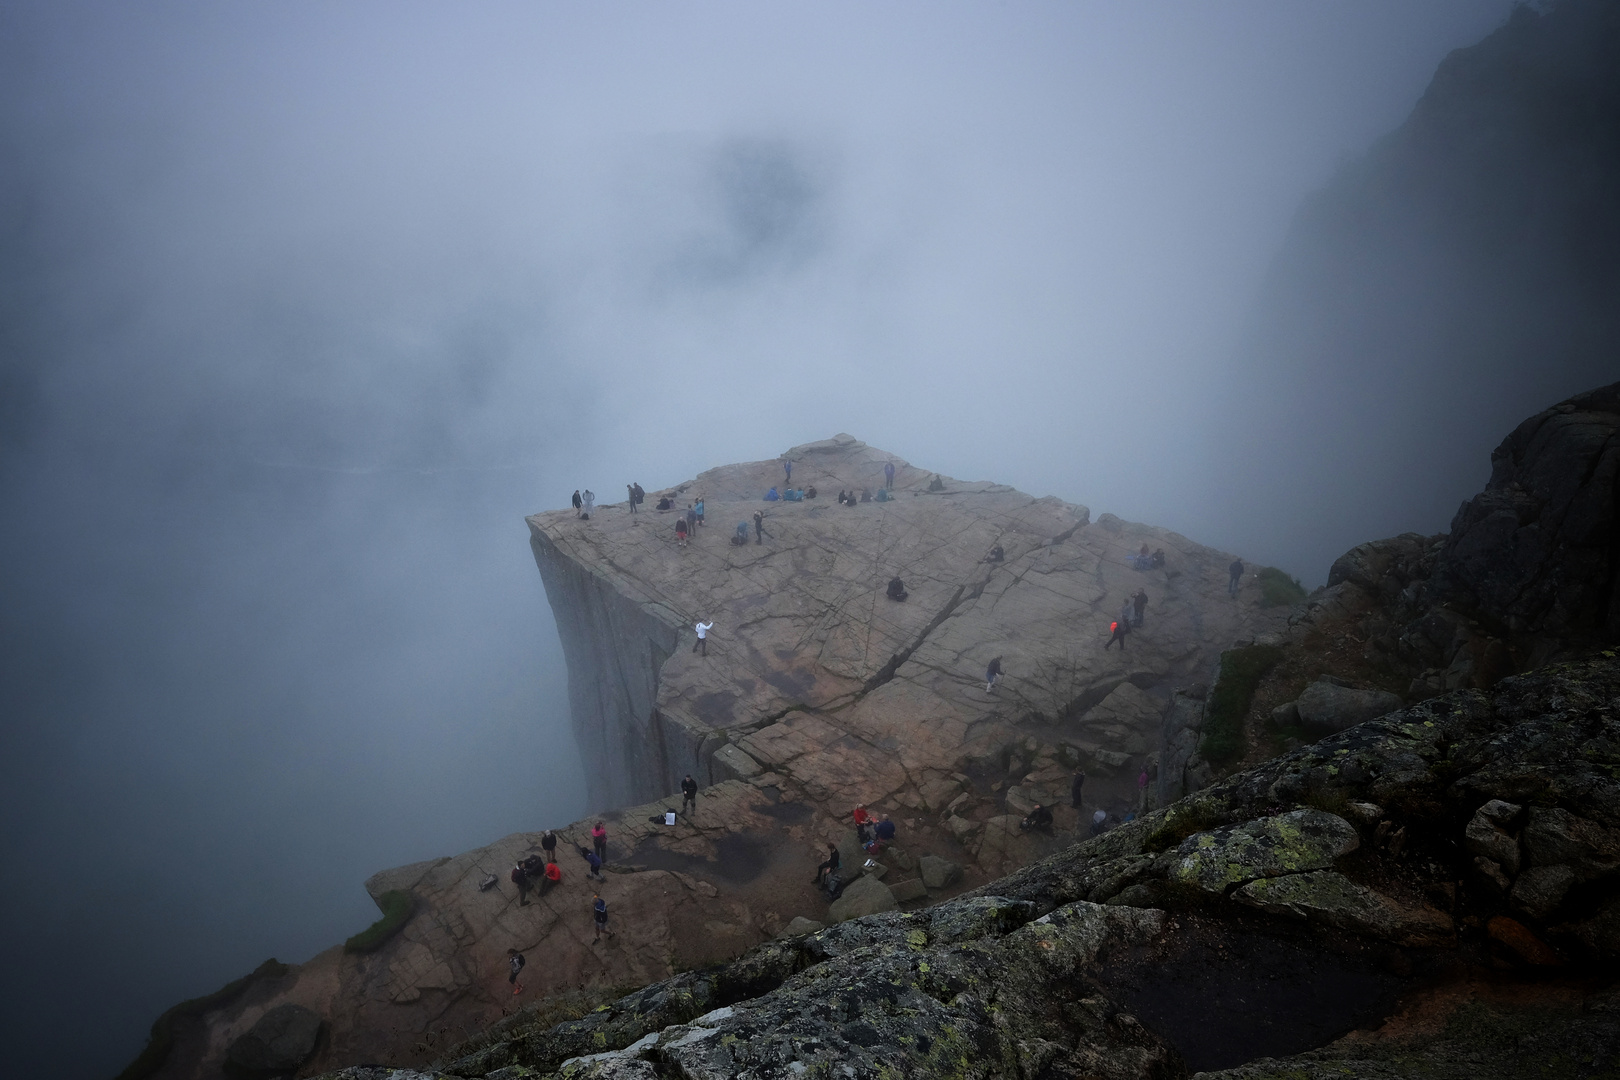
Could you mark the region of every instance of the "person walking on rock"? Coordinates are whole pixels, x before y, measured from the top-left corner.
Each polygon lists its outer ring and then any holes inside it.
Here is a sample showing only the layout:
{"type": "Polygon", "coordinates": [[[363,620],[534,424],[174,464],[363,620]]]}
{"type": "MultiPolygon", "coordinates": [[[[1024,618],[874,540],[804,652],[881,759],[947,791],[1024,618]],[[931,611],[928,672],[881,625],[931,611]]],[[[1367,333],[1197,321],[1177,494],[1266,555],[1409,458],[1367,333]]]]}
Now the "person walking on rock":
{"type": "Polygon", "coordinates": [[[893,462],[886,462],[884,467],[885,483],[886,488],[892,490],[895,473],[895,468],[893,462]]]}
{"type": "Polygon", "coordinates": [[[1112,624],[1112,635],[1105,645],[1105,651],[1117,641],[1120,645],[1122,652],[1126,649],[1125,642],[1130,632],[1130,624],[1128,618],[1124,618],[1112,624]]]}
{"type": "Polygon", "coordinates": [[[1148,598],[1145,590],[1139,589],[1132,599],[1134,617],[1133,625],[1139,629],[1143,624],[1144,612],[1148,602],[1148,598]]]}
{"type": "Polygon", "coordinates": [[[690,812],[695,813],[696,801],[698,790],[698,784],[690,774],[686,774],[681,783],[683,798],[682,810],[686,811],[690,804],[690,812]]]}
{"type": "Polygon", "coordinates": [[[675,528],[677,540],[677,546],[682,549],[686,546],[688,538],[688,524],[687,520],[684,516],[677,519],[675,523],[675,528]]]}
{"type": "Polygon", "coordinates": [[[1235,560],[1230,564],[1229,571],[1230,576],[1228,590],[1230,596],[1235,597],[1238,592],[1242,577],[1245,571],[1245,565],[1240,558],[1235,560]]]}
{"type": "Polygon", "coordinates": [[[576,512],[576,517],[579,517],[583,504],[580,492],[577,488],[573,493],[572,498],[572,504],[576,512]]]}
{"type": "Polygon", "coordinates": [[[589,866],[588,875],[599,881],[605,880],[602,874],[602,859],[593,851],[579,846],[579,852],[589,866]]]}
{"type": "Polygon", "coordinates": [[[592,944],[599,942],[604,935],[612,938],[613,932],[608,929],[608,915],[606,901],[596,892],[593,896],[593,912],[595,927],[595,936],[592,944]]]}
{"type": "Polygon", "coordinates": [[[992,692],[1002,676],[1002,657],[998,656],[990,661],[986,671],[986,693],[992,692]]]}
{"type": "Polygon", "coordinates": [[[604,821],[598,820],[591,830],[594,852],[605,865],[607,850],[607,833],[604,821]]]}
{"type": "Polygon", "coordinates": [[[521,994],[524,988],[517,980],[526,963],[525,956],[514,948],[508,948],[509,982],[513,987],[513,996],[521,994]]]}
{"type": "Polygon", "coordinates": [[[1082,768],[1076,767],[1071,782],[1071,806],[1078,810],[1082,808],[1083,792],[1086,775],[1082,768]]]}
{"type": "Polygon", "coordinates": [[[704,622],[700,620],[694,626],[697,638],[692,651],[700,652],[700,655],[706,657],[706,634],[713,626],[712,622],[704,622]]]}
{"type": "Polygon", "coordinates": [[[761,544],[763,538],[766,534],[763,529],[763,520],[764,516],[761,511],[756,510],[753,515],[753,520],[756,533],[756,545],[761,544]]]}

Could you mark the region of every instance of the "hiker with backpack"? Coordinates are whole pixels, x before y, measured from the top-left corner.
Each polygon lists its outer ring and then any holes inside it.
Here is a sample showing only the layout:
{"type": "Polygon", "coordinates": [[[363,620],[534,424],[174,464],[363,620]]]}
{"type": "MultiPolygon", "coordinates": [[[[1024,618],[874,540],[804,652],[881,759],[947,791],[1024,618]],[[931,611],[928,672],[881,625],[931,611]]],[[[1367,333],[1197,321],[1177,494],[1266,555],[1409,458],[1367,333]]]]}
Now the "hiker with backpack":
{"type": "Polygon", "coordinates": [[[524,955],[514,948],[508,948],[509,982],[513,987],[513,996],[521,994],[524,988],[517,980],[520,973],[526,963],[524,955]]]}

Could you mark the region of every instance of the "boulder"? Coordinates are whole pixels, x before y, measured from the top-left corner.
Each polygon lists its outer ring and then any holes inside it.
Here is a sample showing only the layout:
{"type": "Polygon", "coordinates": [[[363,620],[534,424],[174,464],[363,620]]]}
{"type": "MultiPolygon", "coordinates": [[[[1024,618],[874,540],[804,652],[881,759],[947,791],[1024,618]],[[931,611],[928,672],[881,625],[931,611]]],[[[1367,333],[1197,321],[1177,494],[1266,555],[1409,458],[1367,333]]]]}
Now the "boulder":
{"type": "Polygon", "coordinates": [[[1430,946],[1453,943],[1455,928],[1450,916],[1424,904],[1406,905],[1353,882],[1337,872],[1321,871],[1258,879],[1238,888],[1232,898],[1264,911],[1328,925],[1407,946],[1430,946]]]}
{"type": "Polygon", "coordinates": [[[903,881],[898,881],[889,886],[892,894],[897,902],[902,903],[925,898],[928,890],[920,878],[914,878],[903,881]]]}
{"type": "Polygon", "coordinates": [[[717,769],[723,778],[732,778],[747,780],[759,775],[764,771],[760,764],[734,744],[728,744],[715,751],[712,757],[717,769]]]}
{"type": "Polygon", "coordinates": [[[961,878],[962,870],[958,864],[934,855],[925,855],[919,861],[919,870],[922,882],[930,890],[939,890],[947,887],[961,878]]]}
{"type": "Polygon", "coordinates": [[[777,936],[780,939],[793,938],[820,931],[825,928],[825,924],[816,921],[803,916],[795,916],[783,929],[777,936]]]}
{"type": "Polygon", "coordinates": [[[841,923],[848,920],[892,910],[898,905],[893,892],[877,878],[870,876],[863,876],[846,887],[840,897],[829,906],[828,917],[831,923],[841,923]]]}
{"type": "Polygon", "coordinates": [[[1362,690],[1343,687],[1326,680],[1318,680],[1306,688],[1295,704],[1301,722],[1308,727],[1327,732],[1338,732],[1383,715],[1401,707],[1404,702],[1396,695],[1382,690],[1362,690]]]}
{"type": "Polygon", "coordinates": [[[228,1067],[242,1074],[258,1077],[276,1076],[293,1072],[314,1053],[323,1023],[319,1015],[300,1005],[285,1003],[270,1009],[249,1030],[230,1044],[226,1056],[228,1067]]]}
{"type": "Polygon", "coordinates": [[[1518,841],[1493,822],[1492,808],[1510,806],[1494,799],[1474,815],[1465,828],[1464,838],[1466,847],[1472,854],[1492,861],[1497,864],[1509,875],[1516,875],[1520,868],[1521,856],[1518,841]]]}
{"type": "Polygon", "coordinates": [[[1609,828],[1559,808],[1532,807],[1522,838],[1526,850],[1535,865],[1567,865],[1581,881],[1610,877],[1620,871],[1620,830],[1609,828]]]}
{"type": "Polygon", "coordinates": [[[1261,878],[1330,868],[1335,859],[1359,847],[1358,830],[1344,819],[1317,809],[1302,809],[1190,836],[1178,848],[1169,876],[1209,892],[1223,893],[1231,886],[1261,878]]]}
{"type": "Polygon", "coordinates": [[[1535,919],[1545,921],[1561,905],[1569,889],[1575,882],[1575,874],[1569,867],[1560,865],[1530,867],[1519,876],[1511,889],[1511,902],[1515,908],[1535,919]]]}

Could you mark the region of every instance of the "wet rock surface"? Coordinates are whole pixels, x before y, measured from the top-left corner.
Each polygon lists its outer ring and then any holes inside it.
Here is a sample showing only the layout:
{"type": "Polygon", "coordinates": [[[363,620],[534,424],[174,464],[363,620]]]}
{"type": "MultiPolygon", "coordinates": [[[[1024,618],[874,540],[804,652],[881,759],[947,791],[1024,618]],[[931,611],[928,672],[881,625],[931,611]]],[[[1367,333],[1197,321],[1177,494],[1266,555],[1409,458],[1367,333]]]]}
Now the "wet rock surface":
{"type": "Polygon", "coordinates": [[[653,984],[581,1019],[553,1026],[509,1025],[502,1039],[438,1062],[436,1077],[979,1076],[1234,1077],[1612,1075],[1620,1028],[1612,987],[1620,942],[1612,932],[1620,879],[1602,861],[1604,831],[1620,825],[1620,660],[1604,656],[1425,701],[1283,756],[964,895],[914,912],[885,912],[757,947],[736,961],[653,984]],[[1522,836],[1537,819],[1546,824],[1535,851],[1568,859],[1553,876],[1531,854],[1516,876],[1541,904],[1536,915],[1474,876],[1467,832],[1477,820],[1522,836]],[[1203,851],[1217,873],[1187,873],[1184,861],[1203,851]]]}

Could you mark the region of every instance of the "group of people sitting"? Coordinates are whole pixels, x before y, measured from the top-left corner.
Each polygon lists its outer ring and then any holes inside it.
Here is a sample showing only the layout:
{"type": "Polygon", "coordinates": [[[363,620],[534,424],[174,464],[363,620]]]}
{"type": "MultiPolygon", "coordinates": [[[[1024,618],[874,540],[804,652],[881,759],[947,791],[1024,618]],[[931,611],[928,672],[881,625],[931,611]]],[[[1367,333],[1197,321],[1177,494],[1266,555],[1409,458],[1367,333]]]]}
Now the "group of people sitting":
{"type": "Polygon", "coordinates": [[[764,501],[802,501],[806,499],[813,499],[817,497],[817,489],[813,486],[802,489],[787,488],[780,491],[773,485],[764,496],[764,501]]]}
{"type": "Polygon", "coordinates": [[[858,503],[891,501],[893,497],[887,488],[879,488],[875,497],[870,490],[864,488],[858,493],[853,489],[847,491],[840,490],[837,501],[842,505],[854,506],[858,503]]]}
{"type": "MultiPolygon", "coordinates": [[[[853,816],[858,842],[867,855],[875,857],[894,841],[897,828],[887,815],[873,816],[864,803],[854,807],[853,816]]],[[[837,844],[828,842],[828,858],[819,864],[812,882],[826,891],[829,901],[838,899],[846,883],[841,871],[841,856],[837,844]]]]}
{"type": "Polygon", "coordinates": [[[1150,552],[1148,544],[1144,542],[1137,553],[1127,556],[1127,561],[1135,570],[1144,571],[1151,569],[1160,569],[1164,567],[1166,560],[1165,552],[1161,547],[1150,552]]]}

